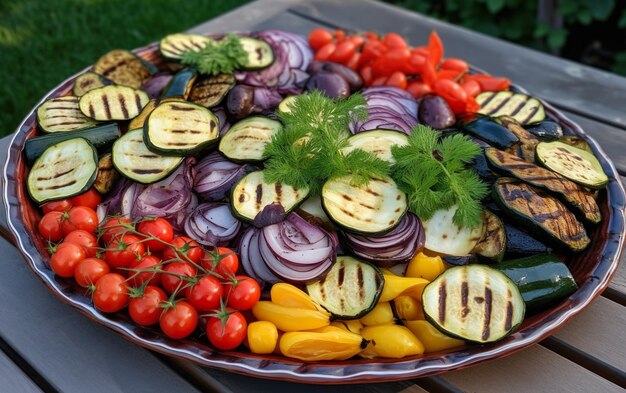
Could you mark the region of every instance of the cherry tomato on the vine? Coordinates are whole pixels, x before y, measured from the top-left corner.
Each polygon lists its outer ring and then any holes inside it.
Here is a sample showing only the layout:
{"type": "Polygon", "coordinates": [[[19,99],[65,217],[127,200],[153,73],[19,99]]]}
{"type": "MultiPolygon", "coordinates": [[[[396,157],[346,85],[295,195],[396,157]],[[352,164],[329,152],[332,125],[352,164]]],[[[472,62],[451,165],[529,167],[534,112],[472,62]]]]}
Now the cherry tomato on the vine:
{"type": "Polygon", "coordinates": [[[92,298],[94,305],[98,310],[109,313],[113,313],[122,310],[128,304],[129,296],[126,280],[122,275],[115,273],[109,273],[102,276],[96,283],[92,298]]]}
{"type": "Polygon", "coordinates": [[[185,236],[181,236],[173,239],[170,244],[171,246],[166,248],[163,252],[163,260],[166,261],[179,258],[185,261],[189,260],[197,264],[202,257],[204,252],[199,244],[190,238],[185,236]]]}
{"type": "Polygon", "coordinates": [[[247,334],[247,323],[243,315],[238,311],[229,308],[220,314],[227,314],[220,317],[214,316],[210,317],[207,323],[206,330],[207,336],[211,344],[217,348],[223,350],[230,350],[239,346],[244,340],[247,334]],[[221,322],[223,317],[226,321],[225,323],[221,322]]]}
{"type": "Polygon", "coordinates": [[[73,206],[81,206],[88,207],[95,210],[100,203],[102,199],[101,195],[95,188],[91,188],[91,189],[84,193],[70,198],[70,202],[71,202],[73,206]]]}
{"type": "Polygon", "coordinates": [[[92,208],[81,206],[74,206],[67,212],[63,213],[62,224],[62,229],[65,235],[66,235],[75,230],[81,229],[94,234],[98,226],[98,219],[97,214],[92,208]]]}
{"type": "Polygon", "coordinates": [[[237,254],[231,249],[224,247],[217,247],[217,249],[210,250],[205,252],[200,262],[201,266],[207,270],[213,271],[223,277],[226,278],[230,276],[234,276],[237,272],[239,265],[239,260],[237,254]]]}
{"type": "Polygon", "coordinates": [[[51,255],[50,265],[54,273],[62,277],[74,277],[75,269],[79,262],[80,262],[86,258],[86,252],[82,246],[72,243],[62,243],[57,246],[56,251],[51,255]]]}
{"type": "Polygon", "coordinates": [[[185,296],[188,302],[200,312],[207,312],[217,308],[220,306],[220,302],[224,294],[224,289],[221,283],[215,276],[205,275],[191,286],[185,288],[185,296]]]}
{"type": "Polygon", "coordinates": [[[44,215],[38,224],[38,228],[39,232],[47,241],[52,242],[58,242],[63,238],[64,234],[62,228],[62,221],[63,213],[58,211],[50,211],[44,215]]]}
{"type": "Polygon", "coordinates": [[[148,281],[148,285],[159,286],[161,283],[161,274],[155,270],[160,267],[161,261],[156,255],[144,255],[141,259],[133,261],[128,268],[132,269],[129,273],[129,281],[132,286],[137,287],[141,286],[143,283],[148,281]]]}
{"type": "Polygon", "coordinates": [[[110,243],[114,238],[119,236],[125,233],[130,229],[134,229],[132,222],[129,218],[123,217],[110,217],[101,225],[100,230],[101,235],[100,236],[103,242],[110,243]]]}
{"type": "Polygon", "coordinates": [[[143,293],[136,297],[131,297],[128,306],[129,315],[134,322],[142,326],[148,326],[153,325],[159,322],[161,315],[164,310],[162,305],[167,299],[165,292],[159,287],[148,285],[143,289],[143,293]]]}
{"type": "Polygon", "coordinates": [[[87,257],[95,257],[98,251],[98,242],[96,237],[94,234],[81,229],[73,231],[66,235],[63,241],[65,243],[73,243],[84,247],[87,257]]]}
{"type": "Polygon", "coordinates": [[[104,260],[96,258],[85,258],[76,265],[74,275],[76,282],[83,287],[88,287],[94,284],[104,275],[110,273],[110,269],[108,265],[104,260]]]}
{"type": "Polygon", "coordinates": [[[137,231],[146,236],[152,236],[158,239],[151,239],[146,241],[145,244],[151,251],[157,251],[166,249],[168,246],[164,243],[169,243],[173,240],[174,236],[172,225],[165,219],[161,217],[155,218],[148,218],[141,221],[137,226],[137,231]]]}
{"type": "Polygon", "coordinates": [[[194,266],[187,262],[175,261],[177,262],[172,262],[165,265],[161,278],[161,284],[167,293],[171,294],[177,291],[182,291],[190,282],[184,279],[185,276],[191,278],[196,276],[197,270],[194,266]]]}
{"type": "Polygon", "coordinates": [[[181,300],[170,306],[165,308],[160,317],[159,322],[160,327],[164,334],[171,338],[177,339],[181,339],[190,335],[196,328],[198,321],[198,315],[196,309],[186,301],[181,300]]]}
{"type": "Polygon", "coordinates": [[[312,30],[309,34],[308,41],[313,50],[316,51],[325,45],[333,41],[333,35],[328,31],[321,28],[312,30]]]}
{"type": "Polygon", "coordinates": [[[135,261],[140,259],[146,252],[145,247],[140,238],[132,234],[125,234],[117,238],[113,239],[113,241],[107,244],[107,248],[104,254],[104,258],[111,267],[116,268],[125,268],[130,266],[135,261]]]}
{"type": "Polygon", "coordinates": [[[51,201],[44,204],[41,207],[44,213],[45,214],[51,211],[64,212],[70,210],[73,206],[69,199],[62,199],[64,200],[51,201]]]}
{"type": "Polygon", "coordinates": [[[247,276],[241,275],[235,277],[235,279],[224,283],[224,291],[228,305],[233,308],[239,310],[246,310],[250,309],[259,301],[261,294],[261,289],[259,283],[255,280],[247,276]]]}

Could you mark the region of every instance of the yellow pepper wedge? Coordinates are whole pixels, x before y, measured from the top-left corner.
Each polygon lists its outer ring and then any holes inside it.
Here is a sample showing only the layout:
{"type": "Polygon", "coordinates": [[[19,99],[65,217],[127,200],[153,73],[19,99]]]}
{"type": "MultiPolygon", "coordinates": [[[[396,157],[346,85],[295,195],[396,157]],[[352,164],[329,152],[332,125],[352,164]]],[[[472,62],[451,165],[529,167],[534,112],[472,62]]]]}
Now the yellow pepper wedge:
{"type": "Polygon", "coordinates": [[[329,314],[320,312],[320,311],[294,307],[287,307],[268,301],[259,301],[252,307],[252,312],[256,319],[262,321],[270,321],[279,329],[286,332],[315,329],[330,325],[330,318],[329,314]]]}
{"type": "Polygon", "coordinates": [[[305,361],[340,360],[348,359],[356,355],[367,345],[367,341],[359,335],[337,327],[330,326],[310,331],[294,332],[284,333],[280,340],[279,344],[281,353],[285,356],[298,359],[305,361]]]}
{"type": "Polygon", "coordinates": [[[354,333],[359,334],[361,329],[363,328],[363,324],[357,319],[353,320],[338,320],[331,322],[331,326],[337,327],[348,331],[354,333]]]}
{"type": "Polygon", "coordinates": [[[447,336],[441,332],[426,320],[414,320],[404,322],[408,329],[422,342],[427,353],[441,351],[462,346],[466,343],[464,341],[447,336]]]}
{"type": "Polygon", "coordinates": [[[429,256],[419,251],[408,264],[405,272],[405,276],[410,277],[416,277],[423,278],[429,281],[433,280],[444,271],[446,270],[445,264],[440,256],[429,256]]]}
{"type": "Polygon", "coordinates": [[[398,325],[383,325],[379,326],[364,327],[361,331],[361,336],[370,342],[363,351],[358,355],[365,358],[373,358],[377,357],[388,358],[400,358],[413,355],[419,355],[424,353],[424,346],[419,340],[408,328],[398,325]]]}
{"type": "Polygon", "coordinates": [[[429,282],[428,280],[422,278],[398,276],[390,274],[384,274],[384,281],[385,279],[383,290],[379,299],[379,302],[387,302],[402,294],[408,294],[420,300],[423,289],[429,282]]]}
{"type": "Polygon", "coordinates": [[[366,326],[372,326],[390,324],[395,324],[395,319],[391,305],[389,302],[379,302],[372,310],[359,319],[361,323],[366,326]]]}
{"type": "Polygon", "coordinates": [[[273,353],[278,342],[278,331],[276,326],[272,322],[266,321],[254,321],[249,324],[247,332],[248,346],[251,352],[257,354],[268,354],[273,353]]]}
{"type": "Polygon", "coordinates": [[[313,301],[308,294],[293,285],[286,283],[275,283],[270,290],[270,298],[273,303],[287,307],[293,307],[319,311],[321,312],[328,313],[317,302],[313,301]]]}
{"type": "Polygon", "coordinates": [[[411,296],[407,295],[400,295],[393,300],[394,305],[397,317],[402,320],[421,320],[425,319],[421,302],[415,298],[411,296]]]}

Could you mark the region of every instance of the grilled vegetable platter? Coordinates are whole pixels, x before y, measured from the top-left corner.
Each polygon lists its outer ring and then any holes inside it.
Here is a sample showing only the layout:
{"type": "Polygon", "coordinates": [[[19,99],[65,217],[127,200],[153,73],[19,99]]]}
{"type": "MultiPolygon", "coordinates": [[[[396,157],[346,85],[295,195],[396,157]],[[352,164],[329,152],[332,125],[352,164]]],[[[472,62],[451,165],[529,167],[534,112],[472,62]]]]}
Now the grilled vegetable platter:
{"type": "Polygon", "coordinates": [[[463,59],[444,57],[443,44],[434,31],[422,46],[410,47],[399,34],[354,34],[316,29],[307,38],[277,30],[214,36],[176,33],[163,38],[147,57],[118,49],[103,55],[88,71],[76,77],[70,94],[46,99],[36,110],[37,131],[24,143],[23,156],[29,170],[24,179],[28,197],[40,210],[36,230],[49,246],[49,267],[60,281],[71,283],[104,319],[122,317],[170,340],[185,340],[215,353],[230,351],[310,363],[354,359],[413,359],[494,344],[515,333],[525,321],[558,306],[579,289],[570,260],[590,248],[591,232],[604,221],[599,204],[609,180],[588,142],[567,132],[536,97],[512,87],[507,79],[473,72],[463,59]]]}

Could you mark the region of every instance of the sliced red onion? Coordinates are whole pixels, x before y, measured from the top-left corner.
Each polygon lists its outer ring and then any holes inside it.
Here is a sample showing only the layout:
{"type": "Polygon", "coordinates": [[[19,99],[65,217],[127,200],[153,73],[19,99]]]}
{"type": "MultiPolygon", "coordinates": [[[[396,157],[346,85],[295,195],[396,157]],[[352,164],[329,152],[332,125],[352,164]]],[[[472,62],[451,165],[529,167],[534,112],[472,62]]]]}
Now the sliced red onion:
{"type": "Polygon", "coordinates": [[[391,266],[409,261],[423,246],[425,239],[424,231],[420,220],[413,213],[407,213],[396,227],[390,231],[382,235],[361,235],[345,232],[343,234],[345,248],[356,256],[369,261],[374,262],[382,266],[391,266]]]}
{"type": "Polygon", "coordinates": [[[149,96],[151,98],[158,98],[163,90],[165,88],[172,78],[172,75],[168,73],[160,73],[153,76],[146,82],[140,88],[145,91],[149,96]]]}
{"type": "Polygon", "coordinates": [[[199,204],[198,197],[192,192],[190,203],[183,209],[174,214],[165,217],[172,226],[175,232],[181,234],[185,232],[184,227],[185,222],[187,218],[194,210],[199,204]]]}
{"type": "Polygon", "coordinates": [[[363,90],[362,94],[367,102],[368,119],[364,120],[358,120],[354,121],[349,125],[350,131],[354,134],[367,130],[380,129],[391,129],[401,131],[409,135],[413,127],[418,124],[417,115],[418,106],[414,98],[406,91],[395,87],[387,86],[382,87],[371,87],[363,90]]]}
{"type": "Polygon", "coordinates": [[[144,188],[141,184],[133,182],[126,178],[123,178],[116,182],[114,187],[108,194],[107,198],[98,205],[97,210],[96,208],[99,221],[102,222],[106,216],[118,215],[122,215],[129,217],[136,198],[136,194],[144,188]]]}
{"type": "Polygon", "coordinates": [[[223,107],[213,107],[215,108],[211,108],[211,112],[218,118],[218,120],[220,127],[220,136],[222,136],[228,131],[230,127],[230,123],[228,121],[227,117],[226,112],[223,107]]]}
{"type": "Polygon", "coordinates": [[[184,225],[185,234],[202,245],[211,246],[227,246],[232,239],[236,237],[241,228],[241,222],[232,216],[228,203],[223,203],[211,202],[198,205],[186,219],[184,225]]]}
{"type": "Polygon", "coordinates": [[[206,200],[213,201],[218,201],[223,199],[227,194],[235,183],[249,172],[256,170],[255,167],[248,165],[239,165],[229,160],[217,151],[216,151],[211,153],[198,162],[195,167],[196,175],[194,179],[193,190],[206,200]]]}
{"type": "Polygon", "coordinates": [[[282,100],[283,99],[282,95],[275,90],[262,87],[256,87],[254,90],[254,98],[253,103],[254,107],[258,108],[261,112],[275,109],[282,100]]]}
{"type": "Polygon", "coordinates": [[[245,273],[259,282],[263,287],[263,283],[276,283],[282,281],[271,272],[265,263],[260,253],[258,244],[258,240],[261,230],[254,227],[249,227],[240,238],[238,250],[242,267],[245,273]]]}

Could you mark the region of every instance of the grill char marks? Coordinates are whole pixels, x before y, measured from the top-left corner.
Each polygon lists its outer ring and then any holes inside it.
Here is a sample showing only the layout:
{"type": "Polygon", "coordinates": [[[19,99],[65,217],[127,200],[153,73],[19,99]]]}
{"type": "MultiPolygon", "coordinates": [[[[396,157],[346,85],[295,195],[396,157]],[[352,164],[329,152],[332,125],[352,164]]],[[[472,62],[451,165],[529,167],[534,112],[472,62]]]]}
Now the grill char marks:
{"type": "Polygon", "coordinates": [[[485,310],[484,311],[483,328],[482,339],[485,340],[489,339],[490,335],[490,329],[492,310],[492,301],[493,303],[492,294],[492,290],[488,287],[489,283],[486,283],[484,298],[485,298],[484,306],[485,310]]]}

